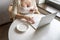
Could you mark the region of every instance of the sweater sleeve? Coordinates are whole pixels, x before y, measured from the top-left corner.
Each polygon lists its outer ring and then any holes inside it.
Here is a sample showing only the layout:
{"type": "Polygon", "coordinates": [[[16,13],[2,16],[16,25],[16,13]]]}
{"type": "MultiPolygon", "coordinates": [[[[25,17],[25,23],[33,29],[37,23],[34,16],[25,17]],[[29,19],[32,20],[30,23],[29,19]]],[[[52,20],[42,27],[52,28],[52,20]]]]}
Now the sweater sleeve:
{"type": "Polygon", "coordinates": [[[17,6],[18,0],[13,0],[12,3],[13,9],[12,10],[12,14],[13,20],[14,20],[17,13],[17,6]]]}

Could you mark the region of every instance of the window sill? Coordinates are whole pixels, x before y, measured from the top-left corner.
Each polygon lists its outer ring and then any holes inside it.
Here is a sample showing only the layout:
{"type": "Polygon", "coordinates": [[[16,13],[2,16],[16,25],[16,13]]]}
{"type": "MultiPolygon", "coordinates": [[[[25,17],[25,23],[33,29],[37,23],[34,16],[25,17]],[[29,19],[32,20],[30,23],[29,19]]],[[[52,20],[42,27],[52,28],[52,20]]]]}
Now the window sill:
{"type": "Polygon", "coordinates": [[[39,7],[39,11],[41,11],[41,13],[45,14],[56,13],[57,11],[57,13],[56,17],[60,18],[60,11],[52,7],[47,5],[48,4],[39,4],[38,7],[39,7]]]}

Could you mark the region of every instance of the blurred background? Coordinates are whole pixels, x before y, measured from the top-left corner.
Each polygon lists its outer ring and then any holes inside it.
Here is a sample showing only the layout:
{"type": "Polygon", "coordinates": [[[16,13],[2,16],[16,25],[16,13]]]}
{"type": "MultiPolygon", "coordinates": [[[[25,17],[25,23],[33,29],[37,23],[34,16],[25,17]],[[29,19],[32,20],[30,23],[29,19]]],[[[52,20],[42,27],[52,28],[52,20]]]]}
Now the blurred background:
{"type": "Polygon", "coordinates": [[[10,21],[9,18],[8,8],[9,6],[10,0],[0,0],[0,25],[6,23],[10,21]]]}

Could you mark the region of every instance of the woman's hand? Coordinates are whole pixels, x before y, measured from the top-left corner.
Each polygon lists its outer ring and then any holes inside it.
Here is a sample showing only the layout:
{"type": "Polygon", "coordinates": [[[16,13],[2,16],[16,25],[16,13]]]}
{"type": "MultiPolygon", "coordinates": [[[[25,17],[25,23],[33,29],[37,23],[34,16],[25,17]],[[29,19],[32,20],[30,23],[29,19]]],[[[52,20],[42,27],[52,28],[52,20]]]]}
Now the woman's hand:
{"type": "Polygon", "coordinates": [[[36,9],[34,13],[36,14],[40,14],[41,13],[37,10],[36,9]]]}
{"type": "Polygon", "coordinates": [[[34,24],[35,23],[33,19],[33,18],[26,16],[24,17],[27,21],[28,22],[32,24],[34,24]]]}
{"type": "Polygon", "coordinates": [[[39,9],[34,9],[34,14],[39,14],[41,13],[37,10],[39,9]]]}
{"type": "Polygon", "coordinates": [[[36,14],[40,14],[40,12],[38,10],[38,9],[33,8],[35,9],[30,9],[30,12],[36,14]]]}
{"type": "Polygon", "coordinates": [[[32,24],[34,24],[34,21],[32,17],[31,19],[31,17],[19,14],[16,14],[16,18],[20,19],[24,19],[28,22],[32,24]]]}

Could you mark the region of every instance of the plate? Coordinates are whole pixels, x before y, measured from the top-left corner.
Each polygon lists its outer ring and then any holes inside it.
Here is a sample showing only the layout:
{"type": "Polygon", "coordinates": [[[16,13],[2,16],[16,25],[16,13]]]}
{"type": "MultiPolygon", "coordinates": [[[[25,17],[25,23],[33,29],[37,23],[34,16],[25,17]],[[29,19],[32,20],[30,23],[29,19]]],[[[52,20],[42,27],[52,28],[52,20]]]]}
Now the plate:
{"type": "Polygon", "coordinates": [[[27,31],[28,29],[28,24],[24,23],[19,23],[21,24],[18,24],[16,28],[17,28],[18,31],[23,32],[27,31]]]}

